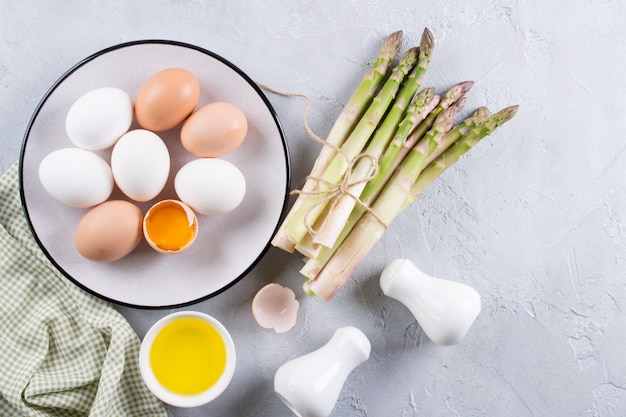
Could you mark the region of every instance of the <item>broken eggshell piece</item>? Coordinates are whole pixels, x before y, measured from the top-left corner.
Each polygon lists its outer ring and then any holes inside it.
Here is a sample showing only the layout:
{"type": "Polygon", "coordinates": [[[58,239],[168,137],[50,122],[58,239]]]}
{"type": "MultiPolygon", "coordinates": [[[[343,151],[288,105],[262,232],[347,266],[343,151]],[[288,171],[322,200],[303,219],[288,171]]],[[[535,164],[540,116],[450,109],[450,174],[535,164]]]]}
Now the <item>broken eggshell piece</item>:
{"type": "Polygon", "coordinates": [[[275,283],[270,283],[259,290],[255,296],[252,303],[252,312],[255,319],[260,326],[268,329],[273,328],[276,333],[284,333],[291,329],[295,324],[299,307],[299,303],[296,299],[295,294],[292,290],[275,283]]]}

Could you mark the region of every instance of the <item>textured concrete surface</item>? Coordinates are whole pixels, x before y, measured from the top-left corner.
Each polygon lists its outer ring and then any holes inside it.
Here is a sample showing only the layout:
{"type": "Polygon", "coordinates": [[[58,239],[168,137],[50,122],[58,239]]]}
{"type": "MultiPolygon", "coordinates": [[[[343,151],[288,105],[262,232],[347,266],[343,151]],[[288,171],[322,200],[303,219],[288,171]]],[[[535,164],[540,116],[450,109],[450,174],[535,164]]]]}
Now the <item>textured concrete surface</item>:
{"type": "MultiPolygon", "coordinates": [[[[195,409],[170,409],[171,416],[287,416],[292,414],[273,393],[273,375],[282,362],[321,346],[340,325],[355,325],[365,332],[372,342],[372,356],[347,379],[333,416],[626,416],[626,278],[624,274],[626,242],[625,117],[623,69],[626,63],[626,5],[615,0],[538,1],[475,0],[350,2],[318,1],[76,1],[5,0],[0,5],[0,126],[2,144],[0,167],[4,170],[18,158],[22,136],[36,104],[59,75],[81,59],[101,49],[123,41],[148,38],[172,39],[193,43],[225,56],[257,80],[284,90],[311,96],[310,125],[320,134],[326,133],[386,34],[399,29],[405,30],[405,48],[416,44],[424,26],[432,29],[438,45],[425,82],[442,90],[459,81],[476,80],[467,103],[468,111],[484,104],[495,110],[516,103],[522,107],[514,120],[479,145],[431,187],[417,203],[401,215],[339,295],[328,304],[302,294],[298,258],[272,249],[248,277],[221,296],[190,307],[216,315],[231,329],[240,353],[235,379],[223,396],[209,405],[195,409]],[[483,296],[483,311],[463,342],[455,347],[437,347],[426,338],[406,308],[381,294],[377,278],[387,262],[399,257],[409,258],[427,273],[473,285],[483,296]],[[255,291],[272,281],[294,288],[302,304],[296,327],[281,336],[258,327],[249,310],[255,291]]],[[[268,95],[280,117],[288,139],[293,166],[293,186],[298,187],[311,166],[319,146],[307,137],[301,120],[302,100],[268,95]]],[[[168,312],[121,308],[141,337],[152,323],[168,312]]]]}

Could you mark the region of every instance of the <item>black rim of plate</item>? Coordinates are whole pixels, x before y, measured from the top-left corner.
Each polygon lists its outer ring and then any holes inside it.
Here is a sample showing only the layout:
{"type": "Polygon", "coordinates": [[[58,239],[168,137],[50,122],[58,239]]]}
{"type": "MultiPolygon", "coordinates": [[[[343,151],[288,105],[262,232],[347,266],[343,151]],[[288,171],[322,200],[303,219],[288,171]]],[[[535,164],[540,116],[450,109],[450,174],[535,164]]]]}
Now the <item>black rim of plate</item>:
{"type": "Polygon", "coordinates": [[[63,269],[51,255],[42,243],[33,225],[28,211],[23,184],[24,160],[27,142],[32,128],[41,110],[48,99],[56,89],[60,85],[77,70],[91,61],[107,53],[127,47],[148,44],[156,44],[171,45],[195,50],[222,62],[244,79],[258,94],[270,112],[280,135],[285,158],[286,180],[285,195],[280,215],[272,233],[272,237],[276,232],[286,212],[291,178],[291,167],[288,146],[283,129],[276,112],[267,97],[255,82],[245,73],[241,69],[225,58],[213,52],[198,46],[179,41],[158,39],[147,39],[121,43],[101,50],[82,60],[65,72],[48,90],[38,104],[28,123],[23,140],[19,158],[19,185],[20,197],[24,213],[31,232],[39,247],[54,266],[66,277],[77,286],[89,293],[99,298],[121,306],[143,309],[156,309],[178,308],[193,305],[216,296],[230,288],[251,272],[253,268],[257,265],[267,252],[271,244],[271,236],[261,252],[245,270],[228,284],[216,291],[186,302],[170,305],[164,305],[154,306],[128,303],[106,296],[95,291],[80,282],[63,269]]]}

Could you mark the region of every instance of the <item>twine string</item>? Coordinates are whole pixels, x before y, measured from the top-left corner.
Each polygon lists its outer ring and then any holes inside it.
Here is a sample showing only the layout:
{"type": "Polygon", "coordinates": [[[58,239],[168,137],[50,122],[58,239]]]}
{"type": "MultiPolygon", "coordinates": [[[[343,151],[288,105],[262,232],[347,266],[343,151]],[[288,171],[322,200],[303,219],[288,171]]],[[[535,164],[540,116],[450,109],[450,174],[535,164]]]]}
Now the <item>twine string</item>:
{"type": "Polygon", "coordinates": [[[294,190],[293,193],[298,194],[321,196],[305,214],[304,219],[304,223],[307,230],[314,237],[319,231],[312,226],[316,222],[309,220],[317,208],[331,203],[331,211],[339,204],[340,197],[348,196],[370,213],[382,224],[387,228],[384,222],[377,216],[375,212],[362,201],[360,197],[350,192],[350,188],[357,185],[369,182],[376,175],[378,168],[377,160],[371,155],[362,153],[348,161],[348,166],[346,172],[342,177],[340,183],[330,183],[322,178],[307,176],[312,179],[327,186],[327,189],[323,189],[316,191],[310,191],[294,190]],[[373,168],[367,177],[352,179],[353,167],[363,158],[371,159],[373,168]]]}
{"type": "Polygon", "coordinates": [[[299,97],[304,99],[305,103],[303,111],[303,123],[308,135],[322,145],[330,147],[337,152],[342,154],[347,158],[345,154],[340,148],[333,144],[328,142],[322,138],[317,135],[310,127],[308,121],[307,113],[311,104],[311,99],[307,95],[299,93],[294,93],[281,91],[260,82],[255,82],[258,86],[265,90],[278,95],[286,97],[299,97]]]}
{"type": "Polygon", "coordinates": [[[320,184],[324,185],[326,189],[307,191],[296,189],[291,191],[290,195],[322,196],[305,214],[304,219],[304,223],[308,233],[314,236],[318,233],[310,219],[314,212],[319,207],[331,203],[333,209],[338,203],[338,197],[346,195],[352,198],[355,202],[361,206],[381,224],[386,230],[390,226],[385,222],[361,199],[350,192],[350,188],[357,185],[368,182],[376,176],[378,172],[379,166],[377,158],[372,155],[365,153],[360,153],[351,159],[343,149],[331,143],[317,135],[311,128],[308,122],[307,114],[312,101],[307,95],[299,93],[294,93],[281,91],[260,82],[255,82],[259,87],[265,90],[278,95],[286,97],[298,97],[304,99],[305,103],[303,111],[303,124],[310,138],[324,146],[328,146],[343,157],[347,163],[347,168],[345,173],[339,183],[332,183],[321,177],[307,175],[306,180],[313,180],[320,184]],[[358,179],[352,179],[353,169],[359,161],[364,158],[370,159],[373,168],[368,176],[358,179]]]}

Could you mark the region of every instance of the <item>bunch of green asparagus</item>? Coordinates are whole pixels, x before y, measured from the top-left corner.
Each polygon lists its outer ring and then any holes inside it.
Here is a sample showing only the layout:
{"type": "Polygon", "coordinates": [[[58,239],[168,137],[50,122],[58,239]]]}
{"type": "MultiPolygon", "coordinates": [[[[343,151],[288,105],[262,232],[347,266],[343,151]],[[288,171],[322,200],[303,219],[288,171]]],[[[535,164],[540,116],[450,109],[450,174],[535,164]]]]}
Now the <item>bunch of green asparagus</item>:
{"type": "Polygon", "coordinates": [[[376,58],[334,124],[312,169],[289,212],[272,240],[273,245],[289,252],[297,251],[305,256],[305,263],[300,272],[307,278],[304,286],[309,294],[329,301],[344,284],[381,237],[392,221],[422,193],[441,174],[479,141],[514,116],[518,107],[513,105],[491,115],[486,107],[480,107],[464,120],[456,122],[456,116],[466,103],[466,96],[473,82],[461,82],[439,96],[433,88],[420,88],[434,49],[434,40],[431,32],[425,28],[418,47],[408,49],[395,64],[402,42],[403,34],[399,30],[386,38],[376,58]]]}

